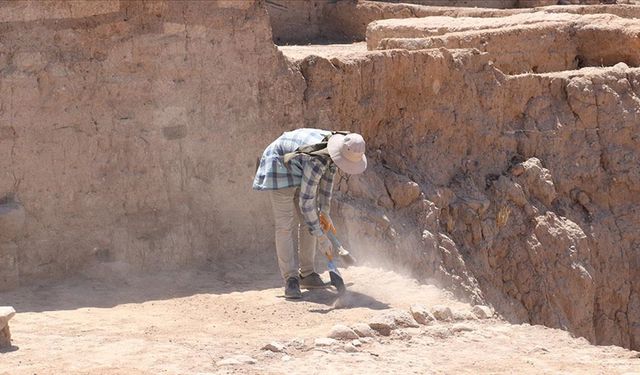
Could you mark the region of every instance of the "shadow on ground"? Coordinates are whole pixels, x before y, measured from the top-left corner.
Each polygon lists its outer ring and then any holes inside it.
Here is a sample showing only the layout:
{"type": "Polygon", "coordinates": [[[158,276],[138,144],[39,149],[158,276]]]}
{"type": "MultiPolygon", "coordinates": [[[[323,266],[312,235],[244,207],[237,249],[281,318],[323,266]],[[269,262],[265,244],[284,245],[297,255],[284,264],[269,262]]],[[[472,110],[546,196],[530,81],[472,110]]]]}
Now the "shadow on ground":
{"type": "Polygon", "coordinates": [[[304,300],[315,303],[330,306],[329,308],[323,309],[311,309],[308,311],[315,313],[325,314],[337,309],[366,308],[373,310],[381,310],[390,308],[390,305],[382,302],[368,295],[359,292],[347,290],[343,295],[338,295],[337,293],[330,290],[311,290],[303,295],[304,300]]]}
{"type": "Polygon", "coordinates": [[[53,282],[43,282],[33,285],[21,287],[11,291],[0,293],[0,305],[12,305],[18,312],[34,312],[68,310],[86,307],[108,308],[127,303],[141,303],[146,301],[165,300],[190,296],[198,294],[210,294],[221,295],[237,292],[256,291],[282,287],[282,282],[274,262],[266,260],[255,260],[249,261],[240,260],[236,261],[226,261],[222,264],[210,264],[205,267],[187,269],[176,271],[161,271],[142,273],[136,272],[120,264],[104,263],[61,281],[53,282]]]}
{"type": "MultiPolygon", "coordinates": [[[[120,264],[102,264],[83,273],[59,282],[38,284],[19,288],[9,292],[0,293],[0,305],[11,305],[19,312],[36,312],[70,310],[89,307],[96,308],[109,308],[123,304],[174,299],[201,294],[206,295],[220,295],[283,288],[283,284],[276,266],[268,261],[255,260],[251,261],[228,261],[205,268],[174,271],[162,271],[141,274],[134,272],[120,264]]],[[[348,289],[345,295],[339,298],[334,288],[304,291],[302,301],[327,307],[326,309],[313,307],[308,311],[316,313],[327,313],[336,309],[365,308],[375,310],[388,309],[389,305],[367,295],[348,289]]]]}

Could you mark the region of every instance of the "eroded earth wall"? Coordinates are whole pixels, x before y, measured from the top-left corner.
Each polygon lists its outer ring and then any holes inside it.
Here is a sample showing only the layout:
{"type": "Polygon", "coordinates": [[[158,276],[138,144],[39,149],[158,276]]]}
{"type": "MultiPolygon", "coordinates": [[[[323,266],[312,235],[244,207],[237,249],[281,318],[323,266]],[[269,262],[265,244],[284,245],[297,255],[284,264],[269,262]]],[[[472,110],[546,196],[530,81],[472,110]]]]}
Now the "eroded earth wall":
{"type": "MultiPolygon", "coordinates": [[[[311,0],[307,1],[291,0],[267,0],[265,4],[270,18],[274,42],[279,45],[319,43],[346,43],[365,40],[367,26],[372,22],[378,20],[439,16],[488,18],[503,17],[511,15],[537,12],[586,14],[601,13],[613,14],[623,17],[639,17],[640,8],[625,4],[616,6],[604,5],[581,6],[576,4],[584,3],[599,4],[599,0],[573,1],[573,5],[545,6],[557,4],[557,0],[466,0],[457,2],[450,0],[438,0],[431,2],[429,6],[423,5],[417,0],[413,3],[401,2],[358,0],[311,0]],[[546,6],[541,8],[534,7],[546,6]]],[[[423,4],[428,4],[430,0],[425,0],[423,4]]]]}
{"type": "Polygon", "coordinates": [[[50,1],[4,2],[0,7],[0,245],[0,288],[9,288],[24,282],[67,274],[89,261],[124,261],[139,271],[215,262],[226,256],[251,256],[264,251],[272,241],[271,222],[260,218],[271,208],[263,197],[250,193],[256,158],[269,140],[290,126],[300,114],[299,97],[303,89],[301,75],[292,73],[271,41],[270,26],[264,5],[253,1],[171,1],[133,2],[116,0],[95,2],[81,1],[62,2],[50,1]]]}
{"type": "Polygon", "coordinates": [[[460,285],[472,298],[489,299],[507,318],[564,328],[601,344],[616,344],[636,348],[640,343],[638,270],[638,183],[640,178],[638,136],[640,113],[640,70],[621,64],[613,68],[589,68],[578,71],[508,76],[493,66],[490,57],[475,50],[439,50],[410,51],[396,50],[367,54],[359,58],[328,60],[312,56],[299,63],[308,85],[305,95],[305,118],[309,126],[327,127],[333,124],[350,124],[367,137],[373,165],[364,176],[341,182],[340,190],[351,196],[342,208],[349,219],[355,249],[363,252],[383,246],[388,257],[400,259],[410,268],[460,285]],[[413,226],[402,218],[414,219],[413,226]]]}

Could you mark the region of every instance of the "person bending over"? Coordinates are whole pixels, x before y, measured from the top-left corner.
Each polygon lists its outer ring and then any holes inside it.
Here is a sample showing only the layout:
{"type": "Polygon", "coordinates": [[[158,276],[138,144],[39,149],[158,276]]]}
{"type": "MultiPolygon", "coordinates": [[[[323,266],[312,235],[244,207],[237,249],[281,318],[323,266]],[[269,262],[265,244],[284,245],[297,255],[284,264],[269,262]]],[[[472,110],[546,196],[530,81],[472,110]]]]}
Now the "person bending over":
{"type": "Polygon", "coordinates": [[[275,222],[275,234],[276,250],[279,268],[285,283],[285,298],[298,299],[302,297],[301,288],[323,288],[328,286],[314,269],[314,260],[317,246],[323,252],[331,251],[331,244],[325,233],[334,227],[329,214],[333,180],[337,168],[348,174],[360,174],[366,169],[365,142],[362,136],[356,133],[327,131],[320,129],[303,128],[284,133],[270,144],[262,154],[253,184],[253,189],[269,191],[275,222]],[[298,235],[298,250],[299,266],[295,261],[294,235],[298,235]]]}

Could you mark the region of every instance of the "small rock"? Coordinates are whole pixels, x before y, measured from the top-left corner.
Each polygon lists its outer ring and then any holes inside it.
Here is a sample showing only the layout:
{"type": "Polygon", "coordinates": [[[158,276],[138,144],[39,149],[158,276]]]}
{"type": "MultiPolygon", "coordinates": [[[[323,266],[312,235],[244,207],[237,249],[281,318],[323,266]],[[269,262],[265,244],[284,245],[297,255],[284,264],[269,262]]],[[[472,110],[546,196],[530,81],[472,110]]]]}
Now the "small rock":
{"type": "Polygon", "coordinates": [[[492,317],[494,313],[492,309],[490,307],[482,305],[476,305],[472,308],[472,312],[480,319],[487,319],[492,317]]]}
{"type": "Polygon", "coordinates": [[[395,203],[396,208],[402,208],[407,206],[417,200],[421,193],[421,189],[419,185],[405,176],[393,173],[385,178],[385,184],[391,196],[391,200],[395,203]]]}
{"type": "Polygon", "coordinates": [[[622,62],[619,62],[613,66],[613,69],[620,70],[625,70],[629,69],[629,67],[626,63],[622,62]]]}
{"type": "Polygon", "coordinates": [[[351,343],[346,343],[344,346],[344,348],[345,352],[350,353],[358,352],[358,349],[351,343]]]}
{"type": "Polygon", "coordinates": [[[544,347],[539,346],[535,346],[530,352],[531,353],[544,354],[548,354],[550,351],[544,347]]]}
{"type": "Polygon", "coordinates": [[[396,329],[397,327],[394,320],[392,316],[380,314],[373,318],[369,323],[370,328],[371,328],[383,336],[389,336],[392,330],[396,329]]]}
{"type": "Polygon", "coordinates": [[[241,362],[243,364],[254,364],[258,362],[253,358],[249,356],[245,355],[238,355],[234,357],[241,362]]]}
{"type": "Polygon", "coordinates": [[[288,355],[284,355],[281,359],[281,360],[286,362],[291,360],[292,358],[292,357],[288,355]]]}
{"type": "Polygon", "coordinates": [[[333,326],[328,336],[329,337],[334,339],[343,340],[348,340],[357,339],[359,336],[354,330],[342,324],[338,324],[333,326]]]}
{"type": "Polygon", "coordinates": [[[245,355],[235,355],[230,357],[229,357],[215,363],[219,366],[235,365],[250,364],[254,364],[258,362],[253,358],[249,356],[245,355]]]}
{"type": "Polygon", "coordinates": [[[384,336],[390,335],[391,331],[399,327],[407,328],[410,327],[416,328],[420,326],[411,315],[407,311],[396,309],[379,314],[369,324],[369,326],[380,334],[384,336]]]}
{"type": "Polygon", "coordinates": [[[360,337],[371,337],[375,336],[375,332],[368,324],[362,323],[358,323],[354,325],[353,324],[352,328],[355,333],[360,337]]]}
{"type": "Polygon", "coordinates": [[[446,306],[440,305],[435,305],[434,307],[433,305],[431,312],[436,319],[442,321],[451,321],[453,318],[453,314],[450,308],[446,306]]]}
{"type": "Polygon", "coordinates": [[[305,340],[302,338],[296,338],[290,341],[289,341],[287,346],[289,346],[299,350],[306,348],[305,340]]]}
{"type": "Polygon", "coordinates": [[[239,365],[242,363],[238,360],[234,358],[227,358],[216,362],[217,367],[218,366],[239,365]]]}
{"type": "Polygon", "coordinates": [[[473,320],[477,319],[476,315],[470,311],[453,311],[453,319],[457,321],[464,320],[473,320]]]}
{"type": "Polygon", "coordinates": [[[420,326],[415,320],[410,313],[404,310],[397,309],[393,309],[383,313],[385,315],[392,319],[396,326],[404,328],[416,328],[420,326]]]}
{"type": "Polygon", "coordinates": [[[365,344],[369,343],[373,341],[373,338],[369,337],[362,337],[358,340],[362,343],[365,344]]]}
{"type": "Polygon", "coordinates": [[[285,347],[285,345],[281,343],[274,341],[262,347],[262,350],[267,350],[273,352],[280,352],[284,351],[285,347]]]}
{"type": "Polygon", "coordinates": [[[404,310],[393,310],[388,313],[393,317],[395,322],[397,326],[405,328],[418,328],[419,324],[415,320],[410,313],[404,310]]]}
{"type": "Polygon", "coordinates": [[[474,330],[474,328],[467,324],[461,323],[459,323],[454,325],[451,327],[451,331],[454,332],[470,332],[474,330]]]}
{"type": "Polygon", "coordinates": [[[411,340],[412,338],[412,336],[407,330],[403,329],[400,329],[393,331],[392,335],[394,336],[391,338],[398,340],[411,340]]]}
{"type": "Polygon", "coordinates": [[[360,347],[362,344],[361,340],[357,339],[356,339],[352,341],[351,344],[356,347],[360,347]]]}
{"type": "Polygon", "coordinates": [[[440,326],[433,326],[426,328],[425,334],[429,336],[441,339],[444,339],[450,336],[451,336],[452,333],[450,329],[446,327],[440,326]]]}
{"type": "Polygon", "coordinates": [[[315,346],[320,347],[325,347],[334,345],[334,344],[338,341],[332,338],[318,338],[316,339],[315,340],[315,346]]]}
{"type": "Polygon", "coordinates": [[[538,158],[532,157],[523,162],[522,164],[525,170],[524,174],[518,178],[520,179],[519,183],[526,186],[531,196],[536,198],[545,205],[549,207],[558,195],[550,171],[544,167],[538,158]]]}
{"type": "Polygon", "coordinates": [[[414,319],[420,324],[427,325],[431,324],[435,322],[435,317],[429,312],[425,306],[418,304],[414,304],[410,306],[410,311],[414,319]]]}

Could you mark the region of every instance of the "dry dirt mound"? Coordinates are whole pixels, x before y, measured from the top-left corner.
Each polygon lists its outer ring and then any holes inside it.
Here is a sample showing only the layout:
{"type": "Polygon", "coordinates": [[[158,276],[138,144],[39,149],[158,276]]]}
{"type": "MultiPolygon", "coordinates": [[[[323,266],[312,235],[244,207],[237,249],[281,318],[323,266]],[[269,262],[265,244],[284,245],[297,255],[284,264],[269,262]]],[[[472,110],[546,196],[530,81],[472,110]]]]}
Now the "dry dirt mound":
{"type": "Polygon", "coordinates": [[[422,285],[394,273],[365,267],[351,268],[344,273],[349,285],[349,298],[344,308],[334,309],[335,295],[332,290],[307,292],[302,302],[289,302],[283,299],[279,279],[255,265],[242,269],[230,269],[224,279],[217,273],[197,271],[131,278],[119,277],[110,280],[74,279],[59,285],[25,288],[0,295],[0,300],[13,300],[18,313],[12,321],[15,348],[2,354],[1,374],[155,374],[160,373],[205,374],[231,373],[266,374],[301,373],[318,374],[413,373],[418,374],[483,373],[510,373],[517,367],[520,373],[593,372],[620,374],[640,371],[638,353],[615,347],[595,347],[585,340],[571,338],[568,333],[539,326],[511,325],[497,318],[479,319],[471,306],[457,301],[434,286],[422,285]],[[418,325],[408,314],[421,308],[410,304],[420,304],[439,318],[418,325]],[[366,325],[374,321],[392,324],[389,337],[374,333],[366,325]],[[347,328],[334,327],[337,323],[354,328],[362,337],[347,328]]]}

